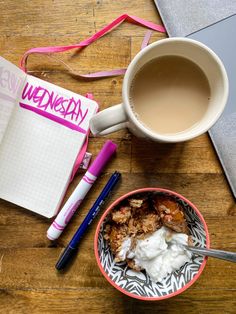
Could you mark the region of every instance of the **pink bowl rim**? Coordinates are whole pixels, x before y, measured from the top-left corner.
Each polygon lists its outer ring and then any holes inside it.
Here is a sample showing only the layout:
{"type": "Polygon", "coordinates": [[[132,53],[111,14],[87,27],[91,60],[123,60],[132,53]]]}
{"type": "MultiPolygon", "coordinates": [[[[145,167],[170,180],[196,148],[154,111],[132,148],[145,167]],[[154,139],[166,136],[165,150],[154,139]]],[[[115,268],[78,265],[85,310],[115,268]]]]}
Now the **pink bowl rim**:
{"type": "Polygon", "coordinates": [[[178,197],[183,200],[191,206],[197,214],[201,221],[204,227],[206,234],[206,248],[210,248],[210,240],[207,225],[202,215],[195,205],[186,198],[180,194],[176,192],[167,189],[161,188],[142,188],[135,190],[131,191],[123,195],[114,201],[105,211],[101,217],[99,221],[95,232],[94,243],[94,250],[97,263],[101,272],[108,282],[115,288],[124,294],[137,299],[147,301],[157,301],[167,299],[175,296],[182,293],[186,290],[199,278],[205,267],[207,261],[207,257],[205,257],[197,273],[192,280],[188,282],[185,286],[175,292],[169,294],[161,297],[145,297],[136,295],[127,291],[116,284],[111,279],[104,270],[101,264],[98,252],[98,238],[100,230],[101,225],[105,218],[112,208],[116,206],[120,202],[131,195],[138,193],[151,191],[162,192],[168,193],[178,197]]]}

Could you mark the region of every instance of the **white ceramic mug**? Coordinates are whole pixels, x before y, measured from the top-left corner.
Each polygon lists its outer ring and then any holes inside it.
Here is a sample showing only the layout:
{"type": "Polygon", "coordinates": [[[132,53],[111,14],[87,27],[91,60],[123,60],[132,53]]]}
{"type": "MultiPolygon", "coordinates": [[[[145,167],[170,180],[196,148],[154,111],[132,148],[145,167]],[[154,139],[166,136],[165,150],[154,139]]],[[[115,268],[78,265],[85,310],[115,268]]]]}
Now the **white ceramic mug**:
{"type": "Polygon", "coordinates": [[[94,135],[103,135],[108,134],[126,127],[134,134],[139,137],[143,137],[151,139],[155,141],[164,142],[179,142],[191,139],[202,134],[212,127],[214,123],[218,120],[225,107],[228,95],[228,80],[226,71],[222,62],[218,56],[209,48],[205,45],[195,40],[184,38],[167,38],[151,44],[139,52],[130,63],[124,76],[122,93],[123,103],[113,106],[102,111],[97,114],[91,119],[90,126],[91,130],[94,135]],[[129,100],[131,84],[134,77],[141,67],[152,59],[167,55],[174,55],[184,57],[196,63],[203,71],[208,79],[211,91],[211,97],[208,110],[199,122],[191,128],[179,133],[165,135],[154,132],[143,125],[136,117],[133,111],[129,100]]]}

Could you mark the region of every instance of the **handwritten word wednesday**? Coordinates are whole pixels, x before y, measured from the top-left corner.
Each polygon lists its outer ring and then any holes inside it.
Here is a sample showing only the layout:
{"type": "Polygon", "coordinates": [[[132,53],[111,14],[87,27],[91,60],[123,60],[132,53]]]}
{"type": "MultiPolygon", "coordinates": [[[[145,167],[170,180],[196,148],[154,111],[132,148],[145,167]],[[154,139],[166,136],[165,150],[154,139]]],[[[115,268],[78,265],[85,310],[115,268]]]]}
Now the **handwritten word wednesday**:
{"type": "Polygon", "coordinates": [[[82,102],[80,98],[76,99],[73,97],[66,97],[61,95],[54,91],[50,91],[46,88],[42,86],[35,86],[27,82],[22,92],[20,105],[25,108],[36,112],[50,119],[58,122],[78,130],[82,131],[84,130],[79,127],[85,119],[88,113],[88,108],[82,106],[82,102]],[[75,125],[77,127],[71,127],[75,125]]]}

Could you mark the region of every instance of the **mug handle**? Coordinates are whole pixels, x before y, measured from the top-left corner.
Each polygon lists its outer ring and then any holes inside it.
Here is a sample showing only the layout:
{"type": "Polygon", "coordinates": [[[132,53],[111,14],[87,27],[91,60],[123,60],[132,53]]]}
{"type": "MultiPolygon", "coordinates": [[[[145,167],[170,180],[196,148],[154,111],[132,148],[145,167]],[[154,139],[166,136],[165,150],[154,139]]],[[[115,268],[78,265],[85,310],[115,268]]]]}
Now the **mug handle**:
{"type": "Polygon", "coordinates": [[[95,115],[90,119],[90,129],[93,135],[105,135],[117,131],[126,127],[128,122],[127,117],[122,104],[118,104],[118,105],[113,106],[101,111],[95,115]]]}

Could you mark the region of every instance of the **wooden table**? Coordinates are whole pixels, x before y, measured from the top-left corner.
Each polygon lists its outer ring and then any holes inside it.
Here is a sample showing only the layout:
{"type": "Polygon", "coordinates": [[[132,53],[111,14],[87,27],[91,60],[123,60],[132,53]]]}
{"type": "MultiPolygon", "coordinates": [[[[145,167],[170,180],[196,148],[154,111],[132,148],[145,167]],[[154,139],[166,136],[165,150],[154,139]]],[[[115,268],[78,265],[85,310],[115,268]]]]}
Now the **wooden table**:
{"type": "MultiPolygon", "coordinates": [[[[176,313],[236,313],[236,265],[210,258],[200,279],[189,289],[181,295],[165,301],[155,302],[142,302],[123,295],[108,284],[101,274],[96,264],[93,249],[93,241],[96,222],[92,227],[82,241],[80,252],[74,264],[66,274],[58,274],[53,267],[62,249],[68,242],[111,173],[115,170],[121,171],[123,176],[122,184],[112,200],[125,193],[136,188],[152,186],[172,189],[186,196],[200,209],[208,224],[212,247],[235,250],[236,242],[236,205],[207,133],[189,142],[172,145],[146,143],[137,139],[124,130],[108,136],[119,145],[117,156],[108,166],[81,207],[68,228],[56,245],[46,239],[46,231],[50,223],[48,220],[33,214],[5,201],[0,201],[0,313],[7,313],[176,313]]],[[[39,0],[29,1],[1,0],[0,37],[0,54],[17,65],[20,57],[27,49],[35,46],[56,45],[74,43],[86,38],[121,14],[126,12],[160,24],[160,19],[151,0],[120,1],[56,0],[39,0]]],[[[67,53],[60,57],[75,69],[84,72],[126,67],[132,58],[140,49],[140,45],[146,29],[126,23],[79,54],[67,53]]],[[[92,91],[101,109],[121,102],[122,77],[118,77],[88,82],[71,77],[61,64],[54,60],[37,55],[30,57],[29,68],[32,74],[81,94],[92,91]]],[[[106,138],[90,139],[89,150],[96,156],[106,138]]],[[[79,173],[69,188],[67,198],[82,177],[79,173]]],[[[152,42],[164,37],[163,34],[157,33],[152,37],[152,42]]]]}

